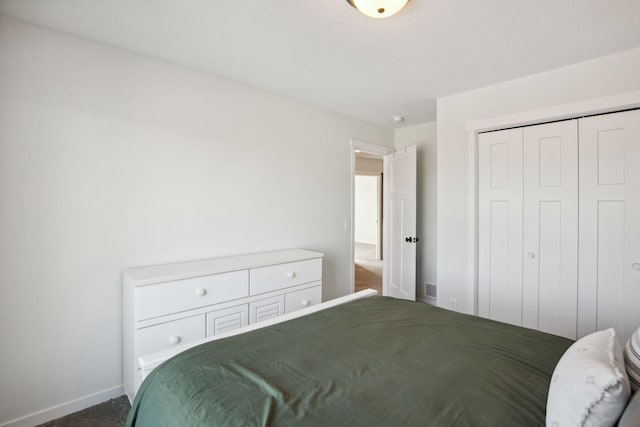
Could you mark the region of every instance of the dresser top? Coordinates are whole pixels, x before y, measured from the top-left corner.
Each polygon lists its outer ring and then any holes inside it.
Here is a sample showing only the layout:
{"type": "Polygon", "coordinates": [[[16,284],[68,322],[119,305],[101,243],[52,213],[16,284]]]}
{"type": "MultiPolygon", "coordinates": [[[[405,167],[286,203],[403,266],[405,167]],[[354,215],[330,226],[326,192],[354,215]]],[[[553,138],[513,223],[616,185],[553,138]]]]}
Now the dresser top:
{"type": "Polygon", "coordinates": [[[299,249],[290,249],[234,256],[208,259],[127,269],[123,272],[125,279],[135,286],[143,286],[170,281],[179,280],[227,272],[267,266],[324,257],[322,253],[299,249]]]}

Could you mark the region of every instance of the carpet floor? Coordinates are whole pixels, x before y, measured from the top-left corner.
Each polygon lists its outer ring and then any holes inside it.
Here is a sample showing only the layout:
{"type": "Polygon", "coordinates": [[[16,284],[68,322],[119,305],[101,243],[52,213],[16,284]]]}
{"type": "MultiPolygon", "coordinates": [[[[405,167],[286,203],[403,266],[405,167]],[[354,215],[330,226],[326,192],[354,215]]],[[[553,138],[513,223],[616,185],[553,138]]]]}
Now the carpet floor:
{"type": "Polygon", "coordinates": [[[382,295],[382,260],[375,260],[375,245],[360,243],[355,243],[355,292],[370,288],[377,290],[379,295],[382,295]]]}
{"type": "Polygon", "coordinates": [[[45,423],[37,427],[121,427],[125,425],[126,418],[130,409],[130,405],[127,396],[120,397],[105,402],[65,416],[45,423]]]}

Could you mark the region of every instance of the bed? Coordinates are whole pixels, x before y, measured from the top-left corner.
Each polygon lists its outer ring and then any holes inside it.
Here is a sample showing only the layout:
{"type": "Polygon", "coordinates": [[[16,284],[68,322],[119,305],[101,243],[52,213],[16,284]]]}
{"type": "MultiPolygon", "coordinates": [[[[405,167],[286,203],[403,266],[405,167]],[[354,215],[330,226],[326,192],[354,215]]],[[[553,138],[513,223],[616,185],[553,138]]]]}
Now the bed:
{"type": "Polygon", "coordinates": [[[151,371],[137,393],[127,422],[128,426],[184,426],[188,425],[239,426],[540,426],[545,425],[545,410],[551,376],[558,361],[571,344],[571,340],[536,331],[450,311],[425,304],[408,302],[385,297],[372,296],[358,299],[291,320],[192,347],[169,359],[151,371]]]}

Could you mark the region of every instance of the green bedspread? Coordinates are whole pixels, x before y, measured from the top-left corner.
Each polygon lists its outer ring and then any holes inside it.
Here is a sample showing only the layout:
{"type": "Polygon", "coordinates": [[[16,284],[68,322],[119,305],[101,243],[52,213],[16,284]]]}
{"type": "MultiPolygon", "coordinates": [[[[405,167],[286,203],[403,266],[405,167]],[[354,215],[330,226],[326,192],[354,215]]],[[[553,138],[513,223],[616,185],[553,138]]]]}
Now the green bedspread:
{"type": "Polygon", "coordinates": [[[379,297],[370,297],[259,330],[204,344],[186,351],[156,368],[143,383],[135,399],[126,426],[446,426],[543,426],[549,381],[556,363],[573,341],[535,331],[449,311],[424,304],[379,297]]]}

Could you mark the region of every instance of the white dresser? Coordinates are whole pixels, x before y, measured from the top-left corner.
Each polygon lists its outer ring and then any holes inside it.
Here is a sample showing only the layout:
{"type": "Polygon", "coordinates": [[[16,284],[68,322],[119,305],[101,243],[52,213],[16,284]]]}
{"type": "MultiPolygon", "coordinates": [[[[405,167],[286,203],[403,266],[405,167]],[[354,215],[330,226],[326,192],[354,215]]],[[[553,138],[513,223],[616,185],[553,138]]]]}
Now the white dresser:
{"type": "Polygon", "coordinates": [[[166,349],[170,347],[222,333],[320,303],[322,298],[322,253],[298,249],[277,251],[129,269],[123,273],[123,289],[124,385],[127,396],[132,401],[140,384],[140,368],[138,362],[140,356],[166,349]]]}

